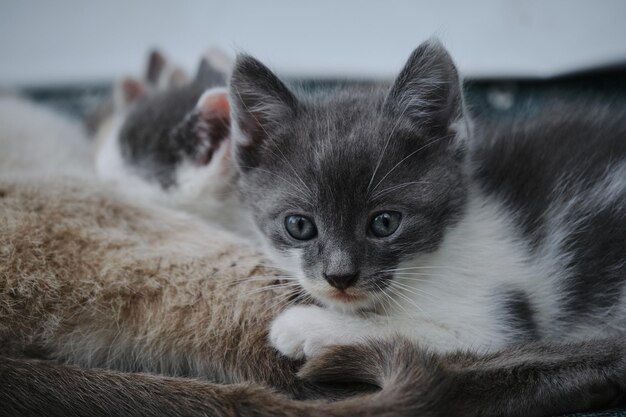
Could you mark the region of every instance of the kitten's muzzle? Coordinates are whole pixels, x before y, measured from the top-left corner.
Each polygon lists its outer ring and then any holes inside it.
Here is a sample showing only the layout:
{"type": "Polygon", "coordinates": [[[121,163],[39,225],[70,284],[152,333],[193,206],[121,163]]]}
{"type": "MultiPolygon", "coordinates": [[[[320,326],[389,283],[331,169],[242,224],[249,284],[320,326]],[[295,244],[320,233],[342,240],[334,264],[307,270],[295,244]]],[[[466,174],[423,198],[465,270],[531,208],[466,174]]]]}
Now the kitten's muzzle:
{"type": "Polygon", "coordinates": [[[357,281],[359,276],[359,271],[347,274],[333,274],[327,275],[326,273],[322,273],[324,278],[331,286],[340,290],[344,290],[354,285],[357,281]]]}

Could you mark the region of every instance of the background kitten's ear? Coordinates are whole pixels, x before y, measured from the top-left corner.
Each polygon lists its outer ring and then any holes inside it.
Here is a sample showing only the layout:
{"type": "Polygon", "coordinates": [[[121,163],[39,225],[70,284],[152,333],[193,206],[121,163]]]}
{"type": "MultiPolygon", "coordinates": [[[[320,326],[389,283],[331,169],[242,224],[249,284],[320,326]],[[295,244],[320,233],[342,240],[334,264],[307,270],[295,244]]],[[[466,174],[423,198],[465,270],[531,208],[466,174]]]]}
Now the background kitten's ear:
{"type": "Polygon", "coordinates": [[[217,58],[217,56],[206,56],[205,54],[202,58],[195,76],[194,82],[207,87],[218,85],[224,85],[230,72],[224,71],[219,66],[227,66],[222,62],[218,61],[223,58],[217,58]],[[212,61],[218,60],[217,64],[212,61]]]}
{"type": "Polygon", "coordinates": [[[189,77],[185,71],[179,67],[174,67],[171,71],[168,77],[167,82],[167,88],[176,87],[180,87],[185,85],[189,83],[190,81],[189,77]]]}
{"type": "Polygon", "coordinates": [[[461,88],[458,74],[452,59],[449,54],[438,40],[429,40],[422,44],[413,52],[391,88],[385,102],[385,110],[397,116],[407,116],[419,124],[437,128],[448,128],[462,116],[462,105],[461,88]]]}
{"type": "MultiPolygon", "coordinates": [[[[194,110],[175,128],[174,137],[181,149],[196,163],[200,165],[205,165],[213,161],[213,158],[223,146],[229,146],[230,136],[230,108],[227,89],[222,87],[208,90],[201,96],[194,110]]],[[[220,157],[228,160],[230,152],[222,151],[220,157]]]]}
{"type": "Polygon", "coordinates": [[[125,109],[132,103],[148,93],[148,86],[141,82],[128,76],[115,84],[113,96],[115,110],[119,111],[125,109]]]}
{"type": "Polygon", "coordinates": [[[104,99],[86,112],[84,122],[88,132],[91,135],[95,135],[100,128],[107,122],[113,114],[123,112],[127,109],[128,105],[144,95],[148,94],[149,90],[155,86],[164,70],[167,62],[163,54],[156,50],[152,50],[149,54],[146,65],[143,82],[129,77],[116,81],[113,86],[112,94],[104,99]]]}
{"type": "MultiPolygon", "coordinates": [[[[230,123],[230,106],[227,87],[220,87],[210,89],[203,93],[198,102],[196,107],[199,113],[201,119],[204,123],[214,125],[218,124],[229,129],[230,123]]],[[[218,135],[220,140],[228,136],[230,130],[226,129],[218,135]]]]}
{"type": "Polygon", "coordinates": [[[203,57],[212,67],[229,77],[232,72],[235,62],[231,55],[222,49],[217,47],[212,47],[207,49],[203,57]]]}
{"type": "Polygon", "coordinates": [[[152,50],[149,55],[144,76],[144,83],[151,89],[157,91],[164,91],[174,87],[179,87],[187,84],[190,80],[186,72],[181,68],[172,64],[159,50],[152,50]]]}
{"type": "Polygon", "coordinates": [[[154,86],[158,85],[160,79],[167,65],[167,61],[164,55],[159,51],[155,49],[150,51],[147,62],[146,67],[144,78],[147,83],[154,86]]]}
{"type": "Polygon", "coordinates": [[[288,118],[296,114],[298,107],[297,99],[281,81],[270,70],[257,60],[247,55],[239,55],[236,60],[230,84],[230,96],[232,108],[233,130],[233,138],[238,145],[250,148],[263,142],[267,137],[268,131],[288,118]]]}

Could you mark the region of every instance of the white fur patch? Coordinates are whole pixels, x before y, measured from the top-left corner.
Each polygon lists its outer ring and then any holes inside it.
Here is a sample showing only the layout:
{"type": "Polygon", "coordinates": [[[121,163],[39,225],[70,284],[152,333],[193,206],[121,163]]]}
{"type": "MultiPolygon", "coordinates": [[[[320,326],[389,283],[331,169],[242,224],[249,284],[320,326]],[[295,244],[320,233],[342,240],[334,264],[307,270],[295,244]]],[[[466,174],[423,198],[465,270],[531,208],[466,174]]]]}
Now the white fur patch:
{"type": "MultiPolygon", "coordinates": [[[[536,296],[552,298],[556,296],[555,283],[550,277],[554,277],[555,267],[550,263],[532,263],[526,243],[518,238],[509,213],[498,203],[482,195],[474,194],[468,203],[466,215],[459,223],[448,230],[440,248],[434,253],[416,258],[400,265],[393,280],[399,283],[395,289],[395,303],[388,303],[393,315],[408,316],[418,313],[429,317],[454,331],[460,348],[497,349],[510,340],[511,334],[504,334],[501,314],[493,308],[497,305],[495,298],[498,289],[526,291],[534,301],[536,296]]],[[[414,334],[406,336],[419,340],[421,336],[419,326],[416,324],[414,334]]],[[[539,313],[550,314],[549,307],[539,313]]],[[[554,305],[554,299],[547,305],[554,305]]]]}
{"type": "Polygon", "coordinates": [[[333,345],[348,345],[372,339],[386,339],[398,335],[410,335],[415,339],[415,330],[419,328],[422,332],[418,340],[421,344],[431,347],[436,347],[441,351],[453,350],[458,347],[457,336],[447,328],[439,325],[426,317],[412,317],[409,321],[402,317],[396,317],[384,316],[372,313],[365,315],[359,315],[340,312],[316,306],[294,306],[283,311],[273,322],[270,329],[269,338],[272,345],[283,354],[292,358],[300,358],[316,356],[322,348],[333,345]]]}
{"type": "MultiPolygon", "coordinates": [[[[331,308],[314,310],[294,307],[285,311],[272,326],[271,341],[281,352],[294,357],[314,355],[320,346],[336,343],[344,344],[367,338],[385,338],[400,334],[438,351],[467,349],[487,351],[500,348],[511,340],[510,330],[497,309],[497,289],[520,290],[527,293],[537,313],[536,319],[544,325],[557,313],[559,292],[558,283],[563,272],[558,254],[561,241],[548,242],[542,256],[532,258],[525,241],[519,238],[513,225],[510,213],[497,202],[475,192],[470,199],[463,219],[448,230],[440,248],[432,254],[423,255],[399,265],[383,303],[379,304],[378,313],[364,317],[331,308]]],[[[303,279],[303,284],[307,289],[307,281],[303,279]]]]}

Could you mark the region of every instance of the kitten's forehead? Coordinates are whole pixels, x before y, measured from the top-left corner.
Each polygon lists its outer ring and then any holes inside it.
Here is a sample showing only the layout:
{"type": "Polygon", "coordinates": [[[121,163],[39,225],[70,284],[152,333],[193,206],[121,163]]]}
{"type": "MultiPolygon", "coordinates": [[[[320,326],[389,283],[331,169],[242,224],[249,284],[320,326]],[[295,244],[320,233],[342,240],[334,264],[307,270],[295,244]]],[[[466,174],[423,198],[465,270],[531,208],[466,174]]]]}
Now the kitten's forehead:
{"type": "Polygon", "coordinates": [[[335,142],[338,135],[342,135],[346,141],[351,138],[357,139],[356,135],[363,136],[363,132],[371,132],[366,136],[375,136],[378,130],[382,128],[386,118],[382,110],[382,106],[384,99],[384,90],[364,91],[356,91],[343,91],[336,94],[318,97],[314,96],[305,101],[304,109],[299,118],[305,129],[317,132],[317,141],[326,139],[335,142]]]}
{"type": "Polygon", "coordinates": [[[273,192],[280,188],[285,199],[293,206],[315,211],[337,227],[347,226],[347,212],[355,219],[367,217],[371,211],[391,205],[410,205],[414,197],[401,190],[397,193],[378,193],[394,185],[418,180],[431,165],[416,155],[401,163],[404,158],[419,147],[423,139],[413,134],[410,138],[404,134],[398,121],[381,113],[382,96],[376,100],[356,100],[352,97],[347,99],[341,97],[313,103],[295,120],[283,127],[269,143],[262,161],[260,175],[273,192]]]}
{"type": "MultiPolygon", "coordinates": [[[[403,121],[385,114],[381,109],[384,96],[382,92],[377,94],[349,95],[341,95],[311,102],[305,108],[293,121],[285,126],[285,130],[277,134],[271,152],[281,151],[287,158],[275,158],[271,162],[271,166],[280,166],[288,171],[296,170],[298,174],[308,178],[313,183],[343,189],[350,188],[360,192],[371,183],[375,170],[379,180],[406,156],[418,148],[429,139],[426,134],[422,137],[414,127],[407,129],[403,121]]],[[[395,168],[387,179],[407,175],[406,168],[416,172],[423,163],[416,163],[421,155],[416,155],[412,160],[395,168]]]]}
{"type": "Polygon", "coordinates": [[[137,102],[135,107],[131,110],[127,117],[127,125],[134,125],[142,124],[149,128],[154,129],[156,125],[166,125],[170,127],[182,119],[187,112],[194,107],[203,90],[201,87],[195,84],[190,84],[185,86],[161,92],[158,92],[137,102]]]}

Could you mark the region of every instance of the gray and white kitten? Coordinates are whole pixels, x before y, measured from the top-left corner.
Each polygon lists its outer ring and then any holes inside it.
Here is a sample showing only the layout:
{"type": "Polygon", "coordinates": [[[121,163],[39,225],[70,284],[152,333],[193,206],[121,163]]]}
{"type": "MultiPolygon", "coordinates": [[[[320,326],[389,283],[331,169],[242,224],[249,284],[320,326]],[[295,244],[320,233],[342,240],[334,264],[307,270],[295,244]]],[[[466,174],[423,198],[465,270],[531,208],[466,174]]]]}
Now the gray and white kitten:
{"type": "Polygon", "coordinates": [[[320,304],[287,308],[274,322],[269,335],[273,345],[288,357],[314,357],[324,346],[352,344],[370,338],[388,339],[397,333],[441,353],[456,350],[492,351],[520,341],[566,342],[625,334],[626,304],[623,294],[626,268],[626,115],[623,109],[554,105],[535,115],[473,132],[465,111],[459,77],[451,57],[439,43],[431,41],[418,46],[390,88],[346,90],[317,96],[294,95],[266,66],[246,55],[238,57],[230,84],[235,162],[239,171],[239,188],[259,230],[267,254],[320,304]]]}
{"type": "Polygon", "coordinates": [[[230,125],[226,81],[233,63],[221,50],[212,49],[205,55],[193,80],[189,80],[181,70],[170,64],[161,54],[154,52],[150,55],[144,80],[125,79],[116,86],[110,116],[98,121],[95,134],[97,140],[96,169],[99,178],[105,182],[115,184],[118,189],[129,196],[180,209],[196,214],[214,224],[235,232],[247,233],[250,229],[242,219],[244,215],[233,187],[234,169],[230,159],[230,125]]]}
{"type": "Polygon", "coordinates": [[[120,144],[114,153],[140,181],[130,182],[129,170],[108,170],[122,174],[125,187],[133,194],[146,187],[152,199],[217,218],[228,214],[227,228],[247,232],[250,226],[232,191],[232,182],[238,180],[248,213],[252,213],[267,254],[325,308],[310,306],[292,307],[276,320],[270,334],[273,345],[293,358],[313,355],[324,345],[354,343],[368,337],[386,338],[398,333],[443,352],[464,348],[494,350],[514,342],[534,340],[567,341],[621,334],[622,304],[620,293],[626,260],[623,253],[626,175],[624,140],[626,120],[623,110],[555,103],[542,113],[471,131],[454,63],[440,44],[428,42],[415,51],[391,88],[346,90],[332,95],[297,97],[272,73],[252,57],[240,56],[230,85],[237,171],[231,170],[228,150],[202,161],[202,142],[193,132],[203,110],[218,127],[217,143],[228,143],[230,121],[222,89],[206,95],[192,108],[200,91],[176,88],[148,97],[125,115],[123,124],[107,143],[120,144]],[[185,107],[179,105],[179,91],[196,91],[185,107]],[[224,199],[215,183],[229,190],[224,199]]]}

